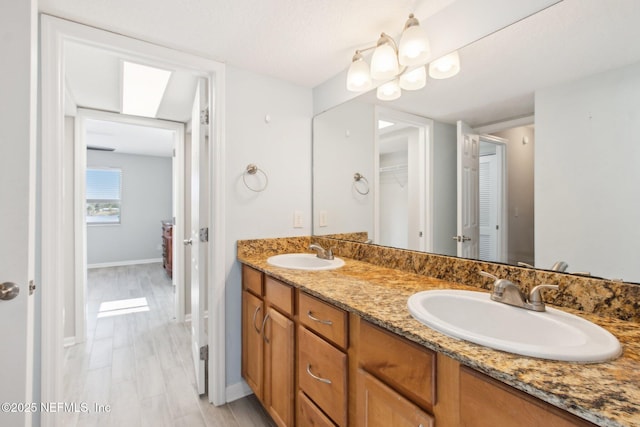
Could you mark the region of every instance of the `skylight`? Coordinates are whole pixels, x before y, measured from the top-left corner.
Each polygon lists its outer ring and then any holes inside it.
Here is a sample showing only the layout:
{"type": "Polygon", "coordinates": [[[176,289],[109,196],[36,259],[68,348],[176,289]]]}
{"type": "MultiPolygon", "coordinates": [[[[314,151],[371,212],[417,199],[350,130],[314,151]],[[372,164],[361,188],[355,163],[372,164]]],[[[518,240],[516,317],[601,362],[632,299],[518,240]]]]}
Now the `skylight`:
{"type": "Polygon", "coordinates": [[[122,113],[132,115],[148,117],[156,117],[159,106],[164,94],[171,72],[169,71],[134,63],[123,61],[122,107],[122,113]]]}
{"type": "Polygon", "coordinates": [[[387,127],[393,126],[395,123],[383,120],[378,120],[378,129],[383,129],[387,127]]]}

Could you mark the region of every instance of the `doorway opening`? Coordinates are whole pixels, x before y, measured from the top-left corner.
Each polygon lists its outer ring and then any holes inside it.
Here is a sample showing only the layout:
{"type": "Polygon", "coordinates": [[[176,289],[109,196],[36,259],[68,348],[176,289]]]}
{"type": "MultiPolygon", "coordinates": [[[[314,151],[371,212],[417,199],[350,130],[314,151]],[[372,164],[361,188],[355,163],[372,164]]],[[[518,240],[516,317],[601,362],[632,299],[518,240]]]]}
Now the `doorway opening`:
{"type": "Polygon", "coordinates": [[[376,107],[375,121],[376,131],[374,166],[376,173],[374,197],[374,243],[382,245],[421,251],[433,251],[433,192],[432,187],[433,123],[430,119],[380,107],[376,107]]]}
{"type": "Polygon", "coordinates": [[[65,307],[65,345],[71,344],[71,335],[76,343],[84,342],[86,335],[86,317],[90,311],[87,305],[87,268],[156,263],[161,261],[172,283],[174,299],[172,316],[180,322],[185,320],[184,247],[173,243],[182,241],[184,226],[184,124],[79,108],[75,117],[65,117],[65,134],[75,136],[74,175],[75,206],[74,223],[76,253],[75,264],[75,310],[65,307]],[[116,215],[107,215],[101,201],[105,198],[116,198],[116,215]],[[118,171],[119,183],[105,181],[103,175],[118,171]],[[169,234],[168,242],[163,234],[169,234]]]}
{"type": "MultiPolygon", "coordinates": [[[[207,322],[209,341],[216,349],[208,358],[209,401],[217,405],[226,403],[225,364],[225,345],[224,300],[224,164],[223,160],[224,64],[53,17],[43,15],[41,20],[42,156],[42,203],[42,308],[41,397],[43,401],[62,401],[63,380],[62,376],[64,329],[64,312],[65,298],[70,294],[59,284],[67,281],[69,265],[77,272],[77,258],[87,250],[78,245],[78,234],[70,231],[80,228],[78,220],[70,221],[67,213],[85,201],[76,201],[72,192],[65,188],[63,176],[66,170],[72,169],[77,172],[78,162],[65,156],[65,125],[66,109],[74,104],[87,107],[87,103],[73,102],[64,70],[69,49],[74,45],[89,48],[99,48],[113,52],[123,58],[167,69],[184,71],[183,77],[202,78],[207,81],[210,119],[206,124],[211,148],[206,159],[212,170],[208,187],[211,208],[205,221],[214,237],[209,241],[206,262],[211,273],[206,281],[209,316],[207,322]]],[[[88,83],[98,84],[102,90],[108,87],[97,82],[97,74],[85,73],[88,83]]],[[[55,418],[43,413],[42,418],[43,425],[55,425],[55,418]]],[[[102,108],[109,111],[120,111],[119,105],[114,108],[102,108]]],[[[85,57],[84,65],[88,66],[94,62],[85,57]]]]}
{"type": "Polygon", "coordinates": [[[507,195],[506,151],[508,141],[503,139],[482,134],[479,139],[480,143],[479,176],[479,259],[484,261],[499,262],[507,262],[508,244],[508,231],[506,217],[507,195]]]}

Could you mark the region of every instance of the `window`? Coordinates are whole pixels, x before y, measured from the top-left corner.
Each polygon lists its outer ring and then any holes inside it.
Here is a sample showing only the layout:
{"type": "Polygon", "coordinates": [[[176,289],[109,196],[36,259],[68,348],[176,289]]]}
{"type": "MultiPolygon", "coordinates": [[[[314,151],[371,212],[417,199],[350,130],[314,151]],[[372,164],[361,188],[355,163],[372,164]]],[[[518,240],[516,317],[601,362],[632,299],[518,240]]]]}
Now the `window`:
{"type": "Polygon", "coordinates": [[[87,224],[119,224],[121,212],[121,183],[122,171],[119,169],[108,169],[87,169],[86,174],[86,199],[87,205],[86,216],[87,224]]]}

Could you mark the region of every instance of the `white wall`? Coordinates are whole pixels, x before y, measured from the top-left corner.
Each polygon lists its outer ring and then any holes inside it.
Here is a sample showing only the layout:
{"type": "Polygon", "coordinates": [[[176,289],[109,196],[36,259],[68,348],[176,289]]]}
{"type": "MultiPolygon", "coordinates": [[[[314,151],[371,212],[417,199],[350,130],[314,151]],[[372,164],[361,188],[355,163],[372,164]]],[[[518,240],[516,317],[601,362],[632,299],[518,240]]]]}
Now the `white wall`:
{"type": "Polygon", "coordinates": [[[434,253],[455,256],[457,252],[456,243],[452,240],[452,236],[456,235],[457,207],[457,184],[456,165],[457,135],[456,126],[434,121],[434,160],[433,164],[434,170],[433,177],[434,199],[434,253]]]}
{"type": "MultiPolygon", "coordinates": [[[[536,148],[535,141],[535,134],[533,126],[522,126],[517,128],[494,133],[494,135],[508,140],[507,150],[508,188],[508,263],[513,264],[520,262],[535,264],[534,250],[534,153],[536,148]],[[523,145],[523,140],[526,136],[528,142],[523,145]]],[[[551,268],[551,265],[536,265],[541,268],[551,268]]]]}
{"type": "Polygon", "coordinates": [[[640,201],[638,186],[640,179],[640,144],[637,128],[640,123],[640,65],[636,64],[536,92],[535,212],[536,224],[535,237],[536,265],[552,265],[554,261],[563,260],[569,264],[569,271],[590,271],[593,275],[640,282],[640,264],[638,260],[640,201]]]}
{"type": "Polygon", "coordinates": [[[113,167],[122,169],[122,187],[121,224],[109,225],[87,225],[87,265],[160,259],[162,255],[161,221],[172,218],[172,158],[124,154],[87,150],[87,167],[113,167]]]}
{"type": "Polygon", "coordinates": [[[414,139],[417,140],[418,129],[407,130],[405,135],[400,136],[405,140],[404,149],[380,155],[380,168],[404,165],[404,169],[381,172],[379,176],[379,187],[380,197],[379,204],[380,226],[380,235],[376,237],[375,243],[383,245],[404,248],[410,248],[409,243],[409,203],[417,200],[409,200],[410,189],[408,168],[409,156],[408,144],[409,133],[413,133],[414,139]]]}
{"type": "Polygon", "coordinates": [[[251,72],[232,67],[226,67],[226,237],[227,242],[226,319],[226,379],[228,387],[234,387],[241,383],[241,270],[236,258],[236,242],[240,239],[309,235],[311,231],[311,131],[312,103],[311,90],[251,72]],[[248,163],[254,163],[268,175],[269,183],[265,191],[258,193],[252,192],[243,185],[242,175],[248,163]],[[293,228],[293,215],[295,210],[303,211],[304,228],[293,228]],[[265,123],[265,115],[270,115],[271,122],[265,123]]]}
{"type": "MultiPolygon", "coordinates": [[[[376,179],[374,175],[374,144],[375,138],[374,109],[373,105],[355,101],[351,101],[315,117],[313,122],[314,144],[313,150],[314,178],[314,233],[320,235],[366,231],[372,237],[374,225],[374,187],[376,179]],[[361,174],[367,179],[370,192],[366,196],[354,191],[354,181],[353,177],[356,172],[361,174]],[[320,211],[327,211],[327,227],[319,227],[320,211]]],[[[361,192],[366,192],[366,184],[362,181],[356,184],[361,192]]]]}

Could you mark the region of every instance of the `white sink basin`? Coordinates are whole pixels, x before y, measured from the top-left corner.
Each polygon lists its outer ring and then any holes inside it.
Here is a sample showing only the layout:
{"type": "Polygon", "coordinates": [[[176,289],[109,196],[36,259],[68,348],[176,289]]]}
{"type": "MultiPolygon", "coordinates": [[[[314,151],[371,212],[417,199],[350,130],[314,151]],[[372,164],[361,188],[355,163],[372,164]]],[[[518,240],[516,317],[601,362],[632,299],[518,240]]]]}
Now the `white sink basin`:
{"type": "Polygon", "coordinates": [[[318,258],[316,254],[304,253],[293,253],[289,254],[283,254],[270,257],[267,259],[267,263],[273,266],[291,269],[302,270],[309,270],[313,271],[322,270],[330,270],[340,268],[345,264],[343,260],[336,257],[332,260],[318,258]]]}
{"type": "Polygon", "coordinates": [[[488,293],[457,290],[433,290],[416,293],[408,299],[408,308],[413,317],[428,326],[447,335],[496,349],[522,355],[554,360],[589,363],[603,362],[618,357],[622,351],[619,341],[608,331],[582,318],[547,306],[546,312],[536,312],[492,301],[488,293]]]}

